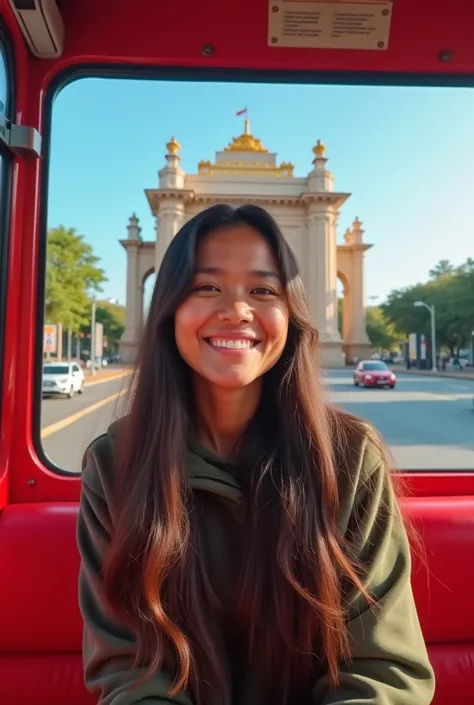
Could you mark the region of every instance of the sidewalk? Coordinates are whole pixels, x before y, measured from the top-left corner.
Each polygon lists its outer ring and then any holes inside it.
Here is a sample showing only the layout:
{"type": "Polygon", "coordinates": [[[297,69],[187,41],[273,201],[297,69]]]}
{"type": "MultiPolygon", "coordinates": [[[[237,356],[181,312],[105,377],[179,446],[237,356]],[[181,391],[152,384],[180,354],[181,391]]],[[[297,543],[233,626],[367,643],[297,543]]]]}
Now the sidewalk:
{"type": "Polygon", "coordinates": [[[434,372],[430,370],[420,370],[415,368],[407,369],[403,367],[392,366],[392,370],[397,374],[405,374],[409,375],[412,374],[457,379],[474,381],[474,368],[468,368],[462,371],[454,371],[450,370],[445,372],[440,371],[434,372]]]}
{"type": "Polygon", "coordinates": [[[85,382],[86,384],[106,381],[128,376],[132,373],[133,369],[131,366],[115,365],[110,365],[110,366],[96,370],[94,376],[89,369],[84,369],[85,382]]]}

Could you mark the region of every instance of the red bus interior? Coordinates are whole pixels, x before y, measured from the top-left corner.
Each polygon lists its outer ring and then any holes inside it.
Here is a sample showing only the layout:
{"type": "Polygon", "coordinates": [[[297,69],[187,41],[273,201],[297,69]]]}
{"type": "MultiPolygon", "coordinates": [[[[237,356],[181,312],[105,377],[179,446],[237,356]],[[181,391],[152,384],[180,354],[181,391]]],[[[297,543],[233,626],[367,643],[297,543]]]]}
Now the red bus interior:
{"type": "MultiPolygon", "coordinates": [[[[83,705],[95,701],[84,689],[81,656],[81,619],[76,599],[79,559],[74,538],[81,477],[56,474],[44,467],[35,446],[35,372],[41,359],[37,340],[43,323],[37,312],[37,285],[45,226],[48,138],[52,98],[62,85],[78,76],[117,73],[194,79],[242,81],[277,80],[286,82],[469,86],[474,83],[474,3],[462,0],[438,8],[428,0],[393,0],[389,42],[383,51],[274,46],[269,38],[268,22],[272,4],[265,0],[245,0],[233,5],[215,0],[190,1],[108,0],[58,0],[57,4],[64,28],[64,47],[56,47],[57,56],[35,56],[31,46],[37,41],[36,54],[47,51],[40,9],[55,2],[0,0],[1,33],[9,50],[10,90],[8,131],[13,125],[34,128],[44,140],[42,157],[34,153],[34,131],[26,148],[4,146],[8,175],[8,207],[2,217],[8,271],[2,272],[0,297],[5,303],[5,322],[2,332],[0,478],[0,701],[6,705],[83,705]],[[34,22],[22,26],[13,7],[39,13],[34,22]]],[[[471,705],[474,701],[474,468],[472,472],[422,472],[406,475],[412,493],[403,503],[403,511],[414,520],[424,544],[425,559],[414,558],[413,585],[422,625],[438,681],[434,705],[471,705]]],[[[132,129],[135,118],[125,103],[122,117],[125,129],[132,129]]]]}

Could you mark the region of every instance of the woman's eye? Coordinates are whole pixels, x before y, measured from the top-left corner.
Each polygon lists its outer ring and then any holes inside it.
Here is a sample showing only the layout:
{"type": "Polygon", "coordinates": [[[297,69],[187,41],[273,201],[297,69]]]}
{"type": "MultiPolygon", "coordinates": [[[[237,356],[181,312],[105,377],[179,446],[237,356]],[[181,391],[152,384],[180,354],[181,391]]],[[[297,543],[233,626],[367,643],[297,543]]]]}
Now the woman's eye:
{"type": "Polygon", "coordinates": [[[194,289],[194,291],[199,292],[214,292],[218,291],[218,289],[215,285],[207,284],[200,284],[202,285],[197,285],[194,289]]]}
{"type": "Polygon", "coordinates": [[[256,287],[252,292],[253,294],[263,296],[275,296],[276,292],[266,287],[256,287]]]}

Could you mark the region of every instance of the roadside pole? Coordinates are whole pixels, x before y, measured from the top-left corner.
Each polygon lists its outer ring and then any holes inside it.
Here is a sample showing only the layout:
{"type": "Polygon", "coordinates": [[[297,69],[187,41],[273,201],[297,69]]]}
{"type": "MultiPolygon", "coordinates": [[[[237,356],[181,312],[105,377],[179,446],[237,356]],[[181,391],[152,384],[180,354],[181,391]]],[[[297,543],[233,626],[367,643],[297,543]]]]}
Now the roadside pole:
{"type": "Polygon", "coordinates": [[[91,320],[91,352],[90,356],[91,362],[91,375],[94,376],[96,372],[95,368],[96,338],[96,303],[94,299],[92,303],[91,320]]]}

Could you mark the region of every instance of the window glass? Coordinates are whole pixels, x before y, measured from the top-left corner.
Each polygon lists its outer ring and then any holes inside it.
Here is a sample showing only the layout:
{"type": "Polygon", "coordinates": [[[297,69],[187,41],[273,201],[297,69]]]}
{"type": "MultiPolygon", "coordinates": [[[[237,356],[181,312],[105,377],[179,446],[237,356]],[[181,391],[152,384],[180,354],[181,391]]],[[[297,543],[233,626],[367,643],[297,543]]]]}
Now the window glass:
{"type": "MultiPolygon", "coordinates": [[[[11,156],[2,144],[0,151],[0,390],[2,386],[4,330],[6,311],[6,303],[8,279],[7,267],[8,257],[8,240],[11,205],[11,198],[10,189],[11,183],[12,163],[11,156]]],[[[9,41],[0,26],[0,119],[3,125],[5,118],[11,118],[12,108],[13,75],[10,45],[9,41]]]]}
{"type": "Polygon", "coordinates": [[[46,264],[45,362],[77,361],[85,376],[42,401],[41,423],[43,449],[51,464],[78,473],[83,452],[89,441],[104,431],[119,410],[137,348],[163,246],[189,217],[215,202],[245,203],[249,198],[271,210],[299,261],[313,314],[321,332],[324,384],[333,403],[369,420],[382,432],[397,466],[408,471],[474,469],[474,254],[472,242],[472,165],[474,161],[474,92],[468,89],[328,86],[143,81],[89,78],[70,83],[57,97],[53,109],[46,264]],[[141,122],[139,129],[125,129],[122,119],[124,95],[141,122]]]}
{"type": "Polygon", "coordinates": [[[49,364],[44,366],[43,371],[43,375],[52,375],[69,374],[70,370],[69,365],[49,364]]]}
{"type": "Polygon", "coordinates": [[[9,89],[8,86],[8,72],[6,56],[5,50],[2,46],[0,49],[0,100],[6,111],[9,109],[8,100],[9,89]]]}
{"type": "Polygon", "coordinates": [[[362,365],[362,366],[364,370],[371,371],[380,370],[384,370],[388,369],[386,364],[382,362],[367,362],[362,365]]]}

